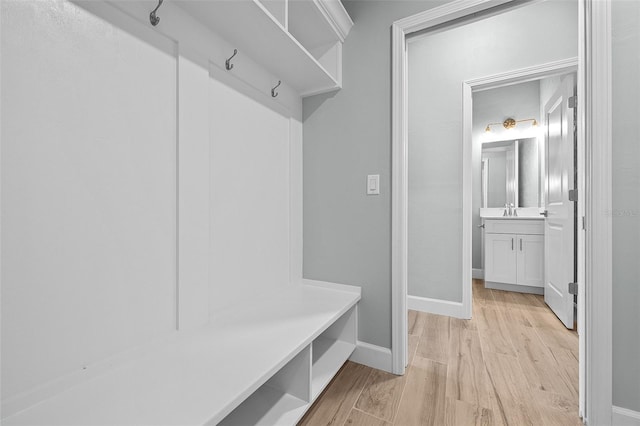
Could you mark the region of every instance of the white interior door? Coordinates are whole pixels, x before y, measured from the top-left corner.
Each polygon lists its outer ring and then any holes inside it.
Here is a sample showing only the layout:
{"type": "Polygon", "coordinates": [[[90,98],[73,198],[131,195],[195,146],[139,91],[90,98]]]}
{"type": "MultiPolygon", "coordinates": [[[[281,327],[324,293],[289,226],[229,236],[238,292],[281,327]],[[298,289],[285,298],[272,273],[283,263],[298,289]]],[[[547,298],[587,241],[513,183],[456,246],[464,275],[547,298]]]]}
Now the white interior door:
{"type": "Polygon", "coordinates": [[[545,208],[547,215],[545,222],[545,301],[567,328],[574,328],[574,296],[568,292],[569,283],[574,281],[575,268],[574,263],[575,258],[574,229],[575,218],[574,203],[569,200],[569,191],[575,187],[574,176],[574,120],[573,109],[569,107],[569,98],[574,95],[575,78],[572,74],[563,79],[561,85],[545,107],[546,135],[545,139],[547,156],[546,169],[546,193],[545,208]]]}

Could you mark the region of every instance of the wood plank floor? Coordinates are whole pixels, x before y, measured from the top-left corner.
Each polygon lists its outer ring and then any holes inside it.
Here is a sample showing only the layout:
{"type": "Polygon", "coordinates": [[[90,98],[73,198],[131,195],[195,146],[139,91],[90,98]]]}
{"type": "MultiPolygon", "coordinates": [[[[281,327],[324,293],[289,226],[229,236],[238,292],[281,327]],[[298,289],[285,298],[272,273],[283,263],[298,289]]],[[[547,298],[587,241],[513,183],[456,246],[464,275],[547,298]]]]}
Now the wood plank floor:
{"type": "Polygon", "coordinates": [[[410,361],[405,376],[397,376],[348,361],[301,421],[299,425],[344,425],[349,426],[404,425],[554,425],[565,426],[582,424],[578,416],[578,338],[576,333],[566,329],[545,304],[542,296],[485,289],[482,281],[473,281],[473,319],[468,321],[409,310],[409,339],[410,361]]]}

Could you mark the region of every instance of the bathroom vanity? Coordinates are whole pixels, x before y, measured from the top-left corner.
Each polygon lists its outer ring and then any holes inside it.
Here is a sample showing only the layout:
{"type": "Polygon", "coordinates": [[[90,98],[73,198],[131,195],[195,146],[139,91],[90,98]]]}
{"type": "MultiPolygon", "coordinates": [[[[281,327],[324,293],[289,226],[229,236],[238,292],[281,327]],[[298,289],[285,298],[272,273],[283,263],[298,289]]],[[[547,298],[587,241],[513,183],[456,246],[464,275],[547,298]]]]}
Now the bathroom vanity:
{"type": "Polygon", "coordinates": [[[484,218],[484,264],[485,284],[486,288],[540,294],[544,294],[544,221],[542,217],[507,217],[484,218]]]}

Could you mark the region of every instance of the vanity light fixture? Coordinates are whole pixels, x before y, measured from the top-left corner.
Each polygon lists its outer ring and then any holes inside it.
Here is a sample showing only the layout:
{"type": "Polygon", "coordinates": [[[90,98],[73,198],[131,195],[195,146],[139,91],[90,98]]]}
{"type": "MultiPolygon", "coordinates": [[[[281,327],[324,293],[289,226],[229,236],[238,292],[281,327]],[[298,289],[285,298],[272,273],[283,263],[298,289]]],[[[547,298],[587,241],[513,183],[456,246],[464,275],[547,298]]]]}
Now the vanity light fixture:
{"type": "Polygon", "coordinates": [[[507,118],[501,123],[488,123],[485,129],[485,132],[490,132],[491,130],[491,126],[503,124],[501,125],[506,129],[511,129],[516,127],[517,123],[531,121],[532,126],[537,126],[537,120],[533,118],[528,119],[516,120],[512,118],[507,118]]]}

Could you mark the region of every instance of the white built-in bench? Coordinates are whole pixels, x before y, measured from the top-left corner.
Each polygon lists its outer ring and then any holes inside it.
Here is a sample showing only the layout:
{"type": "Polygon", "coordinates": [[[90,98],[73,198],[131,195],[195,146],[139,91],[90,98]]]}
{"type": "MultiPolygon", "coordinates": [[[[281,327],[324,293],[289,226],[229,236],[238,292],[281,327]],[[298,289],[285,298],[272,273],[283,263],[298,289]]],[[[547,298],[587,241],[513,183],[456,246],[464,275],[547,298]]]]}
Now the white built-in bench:
{"type": "Polygon", "coordinates": [[[354,350],[356,345],[357,303],[361,297],[359,291],[349,292],[308,285],[300,285],[283,292],[243,304],[240,308],[215,317],[211,324],[195,331],[176,333],[168,339],[138,351],[136,356],[118,362],[101,372],[4,419],[4,425],[201,425],[205,424],[246,425],[256,424],[275,425],[295,424],[302,416],[354,350]]]}

